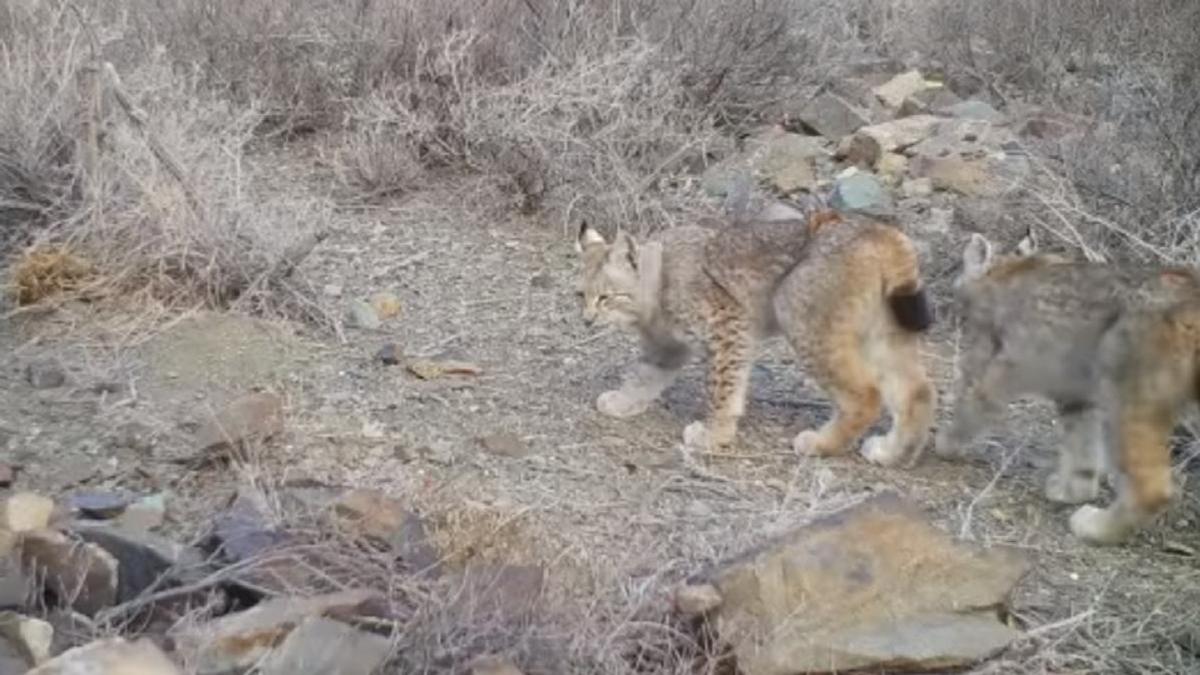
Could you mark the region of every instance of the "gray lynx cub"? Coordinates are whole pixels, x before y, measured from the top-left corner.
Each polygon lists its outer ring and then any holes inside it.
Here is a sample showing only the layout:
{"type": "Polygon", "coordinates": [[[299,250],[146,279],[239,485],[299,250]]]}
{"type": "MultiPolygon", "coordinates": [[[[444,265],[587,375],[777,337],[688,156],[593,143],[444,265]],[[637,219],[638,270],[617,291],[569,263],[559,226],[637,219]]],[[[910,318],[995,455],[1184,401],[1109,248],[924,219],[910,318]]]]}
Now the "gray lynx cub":
{"type": "Polygon", "coordinates": [[[911,241],[895,227],[821,211],[805,220],[739,222],[671,228],[656,240],[639,244],[626,233],[609,242],[585,224],[581,229],[583,316],[588,323],[598,320],[631,328],[641,337],[642,355],[619,389],[599,395],[597,409],[610,416],[629,417],[645,411],[673,381],[699,341],[708,349],[710,409],[706,423],[695,421],[684,429],[684,444],[713,451],[732,443],[745,405],[749,376],[759,341],[782,333],[813,377],[834,400],[835,415],[819,429],[801,431],[792,444],[797,452],[827,456],[846,452],[878,417],[885,402],[895,419],[889,434],[865,440],[861,453],[872,462],[889,465],[915,462],[926,443],[936,400],[920,359],[921,332],[932,322],[911,241]]]}
{"type": "MultiPolygon", "coordinates": [[[[954,287],[963,327],[953,418],[937,435],[934,452],[945,457],[955,456],[981,432],[1000,417],[1008,403],[1026,394],[1044,397],[1057,405],[1064,436],[1057,468],[1046,478],[1045,496],[1054,502],[1079,504],[1099,497],[1100,481],[1113,454],[1106,444],[1108,415],[1105,358],[1117,358],[1122,347],[1114,342],[1118,324],[1138,312],[1166,306],[1200,291],[1200,278],[1189,269],[1148,266],[1123,268],[1102,263],[1076,262],[1038,252],[1030,232],[1012,255],[994,256],[990,242],[976,233],[964,251],[962,272],[954,287]]],[[[1130,531],[1104,519],[1094,507],[1082,507],[1070,521],[1075,535],[1098,544],[1121,541],[1130,531]]],[[[1117,465],[1118,474],[1125,475],[1127,467],[1117,465]]]]}

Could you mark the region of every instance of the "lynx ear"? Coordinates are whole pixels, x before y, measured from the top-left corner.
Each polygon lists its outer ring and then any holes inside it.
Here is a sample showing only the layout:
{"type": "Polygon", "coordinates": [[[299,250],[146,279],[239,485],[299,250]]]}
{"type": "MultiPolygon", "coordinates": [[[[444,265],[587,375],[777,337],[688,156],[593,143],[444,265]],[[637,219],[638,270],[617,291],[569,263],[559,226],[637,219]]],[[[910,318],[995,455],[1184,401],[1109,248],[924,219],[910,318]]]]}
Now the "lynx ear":
{"type": "Polygon", "coordinates": [[[1038,243],[1032,227],[1027,227],[1026,233],[1016,246],[1017,253],[1022,256],[1027,256],[1032,255],[1038,251],[1038,243]]]}
{"type": "Polygon", "coordinates": [[[577,252],[581,253],[586,249],[597,245],[604,246],[606,243],[602,235],[594,229],[584,219],[581,223],[575,247],[577,252]]]}
{"type": "Polygon", "coordinates": [[[963,252],[963,277],[970,278],[982,274],[990,263],[992,256],[992,245],[985,237],[978,233],[973,233],[969,242],[963,252]]]}
{"type": "Polygon", "coordinates": [[[617,236],[609,256],[616,257],[624,257],[631,268],[637,270],[638,249],[638,245],[631,235],[623,231],[617,236]]]}

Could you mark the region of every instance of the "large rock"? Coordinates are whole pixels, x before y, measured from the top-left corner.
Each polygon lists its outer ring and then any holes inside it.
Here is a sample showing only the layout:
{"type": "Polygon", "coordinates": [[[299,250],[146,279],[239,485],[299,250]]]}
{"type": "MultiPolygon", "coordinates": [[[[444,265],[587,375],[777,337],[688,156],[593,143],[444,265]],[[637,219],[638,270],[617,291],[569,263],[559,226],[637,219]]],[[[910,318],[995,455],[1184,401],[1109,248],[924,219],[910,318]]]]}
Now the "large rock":
{"type": "Polygon", "coordinates": [[[1005,121],[1005,116],[988,103],[975,99],[971,99],[936,108],[935,111],[940,114],[956,118],[983,121],[995,124],[1005,121]]]}
{"type": "Polygon", "coordinates": [[[333,514],[339,528],[343,531],[384,543],[397,553],[411,572],[417,573],[421,572],[436,573],[440,556],[436,548],[430,543],[424,522],[419,515],[407,509],[398,501],[378,491],[360,488],[349,491],[333,502],[333,514]]]}
{"type": "Polygon", "coordinates": [[[927,522],[915,506],[887,493],[796,530],[692,580],[679,593],[676,606],[701,612],[713,622],[721,640],[732,647],[741,671],[748,675],[789,675],[812,672],[841,672],[859,669],[884,670],[929,670],[963,666],[992,656],[1022,634],[999,620],[1011,590],[1028,569],[1024,558],[1016,551],[997,548],[987,549],[955,541],[927,522]]]}
{"type": "Polygon", "coordinates": [[[25,616],[12,612],[0,612],[0,633],[10,645],[16,646],[22,658],[32,665],[40,665],[49,659],[54,633],[53,628],[49,623],[40,619],[25,616]]]}
{"type": "Polygon", "coordinates": [[[938,85],[927,88],[907,97],[898,110],[897,115],[902,117],[914,115],[935,113],[950,106],[960,103],[963,100],[946,87],[938,85]]]}
{"type": "Polygon", "coordinates": [[[318,617],[307,618],[285,638],[281,644],[270,653],[256,672],[262,675],[370,675],[378,670],[392,651],[392,642],[387,638],[358,630],[342,622],[318,617]]]}
{"type": "Polygon", "coordinates": [[[120,638],[109,638],[71,649],[39,667],[29,671],[26,675],[181,675],[180,671],[160,649],[146,639],[130,642],[120,638]]]}
{"type": "Polygon", "coordinates": [[[834,93],[826,92],[813,99],[799,112],[799,120],[806,126],[824,137],[833,141],[837,141],[870,123],[867,115],[847,99],[834,93]]]}
{"type": "Polygon", "coordinates": [[[935,188],[952,191],[970,197],[993,197],[1007,194],[1020,188],[1031,171],[1029,158],[1008,128],[994,125],[986,121],[971,119],[946,119],[939,124],[933,134],[907,149],[906,154],[910,155],[909,174],[915,178],[930,178],[935,188]]]}
{"type": "Polygon", "coordinates": [[[358,615],[378,616],[387,601],[373,591],[352,590],[311,597],[286,597],[265,601],[247,610],[225,616],[208,623],[182,627],[173,633],[178,652],[197,675],[215,675],[250,667],[272,652],[275,647],[285,640],[295,627],[307,619],[319,617],[352,617],[358,615]]]}

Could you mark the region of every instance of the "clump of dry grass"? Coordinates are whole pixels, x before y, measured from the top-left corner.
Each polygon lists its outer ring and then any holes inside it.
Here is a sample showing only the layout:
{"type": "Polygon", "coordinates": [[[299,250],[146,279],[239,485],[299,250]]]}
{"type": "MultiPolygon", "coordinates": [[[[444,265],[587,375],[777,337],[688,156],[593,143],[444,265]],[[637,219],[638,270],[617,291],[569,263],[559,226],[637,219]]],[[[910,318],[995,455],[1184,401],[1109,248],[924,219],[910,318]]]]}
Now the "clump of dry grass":
{"type": "Polygon", "coordinates": [[[80,290],[94,273],[93,266],[64,247],[34,247],[24,252],[17,261],[11,273],[10,292],[18,306],[30,305],[61,294],[80,290]]]}

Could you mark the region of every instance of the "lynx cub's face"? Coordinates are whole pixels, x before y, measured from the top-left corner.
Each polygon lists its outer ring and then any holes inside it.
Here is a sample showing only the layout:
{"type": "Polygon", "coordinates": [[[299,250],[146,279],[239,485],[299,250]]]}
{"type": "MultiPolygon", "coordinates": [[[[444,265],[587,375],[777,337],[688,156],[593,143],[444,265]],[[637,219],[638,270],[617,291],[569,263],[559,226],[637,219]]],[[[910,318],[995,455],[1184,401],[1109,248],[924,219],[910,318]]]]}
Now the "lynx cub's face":
{"type": "Polygon", "coordinates": [[[639,276],[637,266],[637,245],[629,234],[621,233],[611,245],[600,234],[585,223],[580,230],[577,246],[583,257],[583,275],[581,289],[583,304],[582,312],[584,321],[590,325],[596,322],[626,327],[636,324],[639,316],[639,276]]]}

